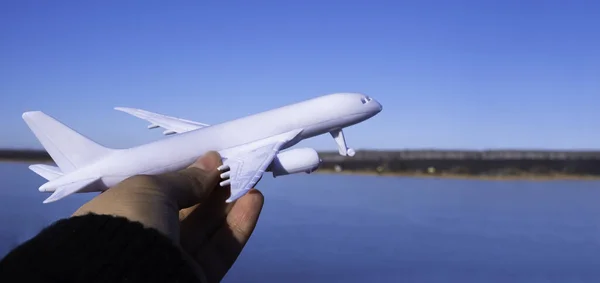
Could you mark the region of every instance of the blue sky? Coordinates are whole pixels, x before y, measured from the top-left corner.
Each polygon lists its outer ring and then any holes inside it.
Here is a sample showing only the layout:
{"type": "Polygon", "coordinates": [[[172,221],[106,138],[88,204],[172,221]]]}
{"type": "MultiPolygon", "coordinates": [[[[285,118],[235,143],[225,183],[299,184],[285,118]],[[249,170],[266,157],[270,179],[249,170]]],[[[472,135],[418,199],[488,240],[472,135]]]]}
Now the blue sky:
{"type": "MultiPolygon", "coordinates": [[[[587,149],[600,147],[600,5],[592,1],[324,1],[40,1],[10,0],[0,2],[0,118],[4,122],[0,137],[0,147],[41,147],[20,117],[23,111],[42,110],[98,142],[111,147],[127,147],[162,138],[159,130],[148,131],[145,122],[112,109],[116,106],[135,107],[212,124],[328,93],[350,91],[365,92],[384,104],[384,111],[371,120],[346,130],[349,145],[356,148],[542,148],[587,149]]],[[[334,143],[327,135],[302,143],[316,148],[335,150],[334,143]]]]}

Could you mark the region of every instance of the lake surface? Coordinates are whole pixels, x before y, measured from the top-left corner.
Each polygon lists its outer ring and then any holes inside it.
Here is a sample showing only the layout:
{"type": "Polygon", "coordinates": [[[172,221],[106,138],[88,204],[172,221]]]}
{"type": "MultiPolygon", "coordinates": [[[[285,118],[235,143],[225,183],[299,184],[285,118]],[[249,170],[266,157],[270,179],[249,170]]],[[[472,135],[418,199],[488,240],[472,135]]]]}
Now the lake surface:
{"type": "MultiPolygon", "coordinates": [[[[455,180],[389,177],[300,174],[273,179],[267,174],[258,187],[265,193],[265,206],[255,233],[224,282],[514,282],[600,282],[600,181],[557,181],[551,182],[455,180]]],[[[48,195],[36,191],[45,180],[27,169],[27,164],[0,163],[0,256],[35,234],[44,226],[61,217],[66,217],[95,194],[78,194],[55,203],[41,204],[48,195]]]]}

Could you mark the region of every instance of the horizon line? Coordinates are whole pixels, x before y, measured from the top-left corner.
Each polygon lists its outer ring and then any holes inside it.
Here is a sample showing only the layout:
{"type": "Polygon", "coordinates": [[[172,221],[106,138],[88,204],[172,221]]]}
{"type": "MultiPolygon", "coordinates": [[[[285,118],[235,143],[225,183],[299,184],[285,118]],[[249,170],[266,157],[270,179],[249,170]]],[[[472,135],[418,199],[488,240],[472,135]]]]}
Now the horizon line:
{"type": "MultiPolygon", "coordinates": [[[[579,149],[565,149],[557,148],[553,149],[547,148],[479,148],[481,149],[473,148],[443,148],[427,147],[419,148],[416,147],[412,148],[356,148],[355,151],[377,151],[382,152],[388,151],[392,152],[407,151],[449,151],[468,152],[505,151],[509,151],[550,152],[600,152],[600,148],[594,149],[589,148],[587,149],[583,148],[579,149]]],[[[16,151],[47,151],[43,148],[30,148],[8,147],[0,148],[0,151],[5,151],[9,150],[16,151]]],[[[337,149],[319,150],[315,149],[316,151],[321,152],[338,152],[337,149]]]]}

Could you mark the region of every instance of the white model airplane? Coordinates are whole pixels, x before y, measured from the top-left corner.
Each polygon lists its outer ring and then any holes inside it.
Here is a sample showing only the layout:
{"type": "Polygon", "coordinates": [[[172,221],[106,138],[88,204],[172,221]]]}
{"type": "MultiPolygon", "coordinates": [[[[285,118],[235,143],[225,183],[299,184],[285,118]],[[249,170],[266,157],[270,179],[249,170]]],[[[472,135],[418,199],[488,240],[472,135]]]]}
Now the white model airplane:
{"type": "Polygon", "coordinates": [[[231,202],[242,196],[258,182],[266,170],[277,176],[303,172],[310,173],[317,169],[321,161],[316,151],[311,148],[300,148],[281,151],[296,144],[302,140],[329,132],[335,140],[341,155],[354,156],[354,150],[347,147],[342,129],[369,119],[382,110],[381,104],[368,96],[357,93],[335,93],[218,124],[210,125],[172,117],[137,109],[119,107],[115,109],[134,115],[151,123],[150,128],[162,127],[166,129],[165,134],[170,136],[163,139],[127,149],[112,149],[104,147],[87,138],[40,111],[24,112],[22,117],[58,167],[44,164],[30,165],[30,169],[49,181],[39,187],[39,192],[54,192],[43,203],[56,201],[74,193],[85,192],[101,192],[131,176],[139,174],[159,174],[185,168],[211,149],[220,153],[224,163],[219,169],[222,178],[221,187],[230,186],[230,196],[226,202],[231,202]]]}

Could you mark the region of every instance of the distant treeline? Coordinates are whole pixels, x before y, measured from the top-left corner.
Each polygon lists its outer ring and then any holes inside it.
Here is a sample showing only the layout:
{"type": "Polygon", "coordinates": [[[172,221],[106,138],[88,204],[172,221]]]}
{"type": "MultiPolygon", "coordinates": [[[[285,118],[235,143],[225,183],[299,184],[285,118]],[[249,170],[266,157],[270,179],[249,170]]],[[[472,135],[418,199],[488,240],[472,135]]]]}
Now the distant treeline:
{"type": "Polygon", "coordinates": [[[320,152],[323,162],[321,169],[325,170],[373,172],[382,174],[386,173],[397,174],[458,175],[487,177],[552,176],[581,176],[600,177],[600,151],[552,151],[530,150],[496,150],[474,151],[444,150],[406,150],[390,151],[365,150],[357,152],[355,156],[349,157],[340,156],[337,152],[320,152]]]}
{"type": "Polygon", "coordinates": [[[52,160],[48,153],[44,150],[15,149],[0,149],[0,160],[17,161],[32,161],[47,162],[51,162],[52,160]]]}
{"type": "MultiPolygon", "coordinates": [[[[354,157],[340,156],[337,151],[323,152],[319,153],[323,161],[320,171],[334,171],[357,172],[384,174],[401,174],[456,175],[489,177],[534,176],[571,176],[576,177],[581,176],[600,177],[600,151],[557,151],[513,150],[461,151],[457,150],[401,150],[391,151],[369,150],[359,150],[354,157]]],[[[52,161],[47,152],[42,150],[22,150],[6,149],[0,151],[0,159],[4,160],[46,162],[52,161]]]]}

